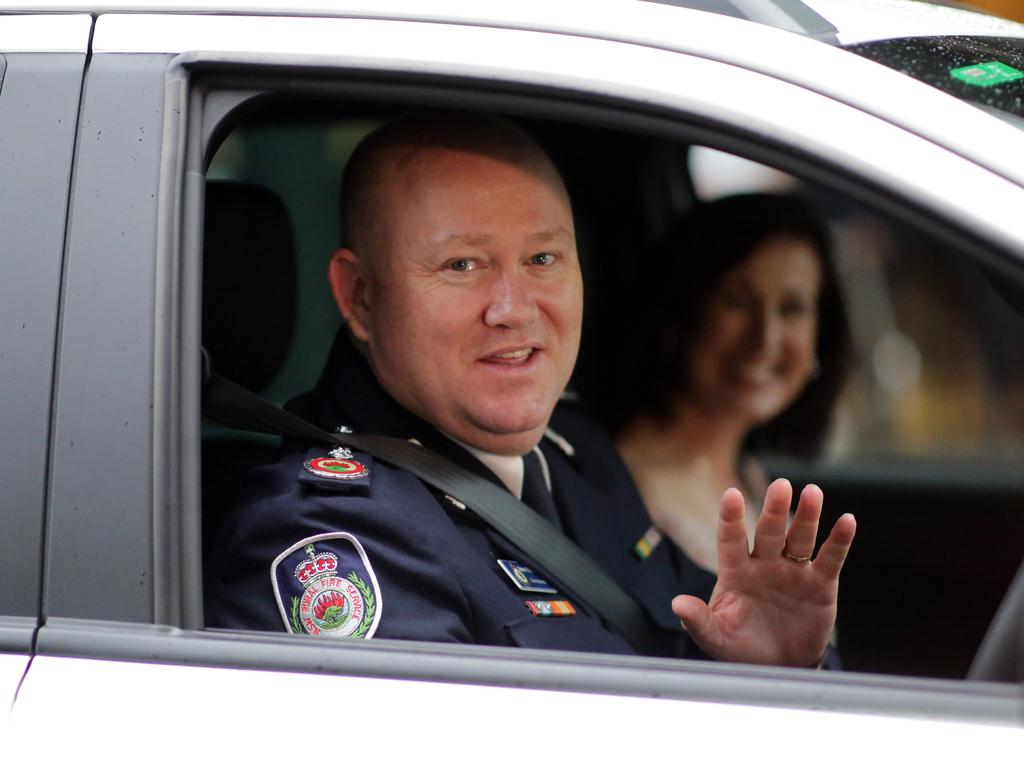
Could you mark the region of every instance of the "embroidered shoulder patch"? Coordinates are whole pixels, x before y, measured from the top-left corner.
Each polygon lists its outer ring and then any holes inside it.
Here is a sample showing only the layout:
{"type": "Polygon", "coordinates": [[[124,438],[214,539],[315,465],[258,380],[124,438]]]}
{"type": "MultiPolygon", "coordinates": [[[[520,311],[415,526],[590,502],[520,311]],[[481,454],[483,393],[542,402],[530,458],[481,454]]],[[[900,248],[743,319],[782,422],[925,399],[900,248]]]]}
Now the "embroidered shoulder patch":
{"type": "Polygon", "coordinates": [[[358,479],[368,475],[369,471],[366,465],[354,459],[352,450],[342,447],[338,447],[329,451],[327,456],[308,457],[304,462],[304,470],[318,477],[342,480],[358,479]]]}
{"type": "Polygon", "coordinates": [[[364,549],[354,536],[343,532],[333,532],[310,537],[296,543],[276,557],[271,567],[271,580],[282,619],[289,633],[343,637],[371,638],[375,633],[382,611],[379,586],[364,549]]]}
{"type": "Polygon", "coordinates": [[[314,447],[306,456],[299,474],[299,481],[331,492],[362,495],[368,494],[370,490],[372,463],[372,457],[361,454],[357,457],[351,450],[341,447],[326,451],[322,448],[314,447]]]}

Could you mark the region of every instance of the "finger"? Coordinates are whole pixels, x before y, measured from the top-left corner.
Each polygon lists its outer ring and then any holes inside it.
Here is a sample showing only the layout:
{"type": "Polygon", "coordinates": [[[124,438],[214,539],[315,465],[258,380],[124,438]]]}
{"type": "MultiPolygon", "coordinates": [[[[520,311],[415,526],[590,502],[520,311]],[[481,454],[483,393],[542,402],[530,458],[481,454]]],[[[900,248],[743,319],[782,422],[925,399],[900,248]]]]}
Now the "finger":
{"type": "Polygon", "coordinates": [[[745,522],[745,504],[742,494],[735,488],[728,488],[721,498],[717,539],[719,566],[720,571],[741,568],[749,558],[750,549],[745,522]]]}
{"type": "Polygon", "coordinates": [[[792,497],[792,488],[788,480],[780,478],[770,484],[765,494],[764,505],[756,526],[753,553],[754,558],[778,557],[782,552],[785,544],[788,518],[792,497]]]}
{"type": "Polygon", "coordinates": [[[821,547],[814,561],[815,568],[826,578],[830,580],[837,580],[851,546],[856,532],[856,521],[852,514],[846,513],[838,519],[828,537],[821,547]]]}
{"type": "Polygon", "coordinates": [[[799,558],[810,557],[813,553],[823,501],[823,493],[817,485],[807,485],[801,493],[795,516],[787,534],[784,552],[799,558]]]}
{"type": "Polygon", "coordinates": [[[706,603],[698,598],[687,595],[679,595],[673,599],[671,606],[674,613],[680,620],[685,631],[691,636],[701,649],[711,656],[717,656],[716,650],[721,646],[721,638],[713,619],[713,615],[706,603]]]}

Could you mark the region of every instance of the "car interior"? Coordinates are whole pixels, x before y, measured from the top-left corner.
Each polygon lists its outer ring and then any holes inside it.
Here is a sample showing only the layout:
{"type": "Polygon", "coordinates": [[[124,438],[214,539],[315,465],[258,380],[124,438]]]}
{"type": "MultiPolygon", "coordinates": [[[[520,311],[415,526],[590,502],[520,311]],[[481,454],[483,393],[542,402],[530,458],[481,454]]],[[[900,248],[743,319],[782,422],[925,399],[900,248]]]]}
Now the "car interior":
{"type": "MultiPolygon", "coordinates": [[[[762,457],[770,475],[819,484],[826,494],[824,531],[845,511],[857,514],[858,536],[842,577],[837,638],[845,670],[942,678],[963,678],[1024,556],[1020,511],[1024,495],[1024,351],[1024,318],[1012,303],[1013,284],[993,269],[1001,257],[943,222],[816,163],[745,137],[720,136],[706,126],[635,121],[601,112],[558,117],[509,101],[503,110],[545,146],[564,176],[572,199],[587,296],[581,357],[570,389],[586,400],[601,372],[600,356],[644,330],[629,325],[662,270],[654,255],[659,239],[699,200],[747,190],[791,190],[811,199],[830,223],[854,344],[853,369],[836,410],[824,454],[812,460],[782,455],[762,457]]],[[[280,405],[314,385],[340,320],[325,279],[327,260],[338,244],[339,183],[346,159],[362,135],[409,107],[407,100],[290,97],[252,101],[230,115],[210,145],[205,183],[202,342],[214,371],[280,405]]],[[[274,459],[278,438],[203,424],[202,501],[204,549],[214,537],[245,469],[274,459]]]]}

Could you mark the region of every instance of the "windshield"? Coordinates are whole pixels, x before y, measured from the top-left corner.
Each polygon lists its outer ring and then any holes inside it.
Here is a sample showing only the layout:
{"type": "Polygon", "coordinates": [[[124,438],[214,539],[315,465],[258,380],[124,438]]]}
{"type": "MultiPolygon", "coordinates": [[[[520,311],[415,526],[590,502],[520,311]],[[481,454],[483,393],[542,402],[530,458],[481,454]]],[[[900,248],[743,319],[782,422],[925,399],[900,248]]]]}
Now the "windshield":
{"type": "Polygon", "coordinates": [[[969,36],[944,36],[895,39],[847,45],[848,50],[904,73],[957,97],[994,112],[1024,130],[1024,39],[1007,37],[969,36]]]}

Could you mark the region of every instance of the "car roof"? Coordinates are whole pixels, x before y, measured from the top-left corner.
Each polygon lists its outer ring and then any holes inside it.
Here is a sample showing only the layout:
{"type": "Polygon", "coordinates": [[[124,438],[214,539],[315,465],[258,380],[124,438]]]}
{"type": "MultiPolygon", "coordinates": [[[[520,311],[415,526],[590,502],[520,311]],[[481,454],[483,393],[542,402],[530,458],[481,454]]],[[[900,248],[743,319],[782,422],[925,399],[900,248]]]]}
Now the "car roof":
{"type": "MultiPolygon", "coordinates": [[[[485,3],[467,0],[343,0],[185,0],[0,0],[0,12],[36,12],[99,15],[91,49],[99,53],[212,50],[210,41],[187,30],[200,27],[203,17],[334,17],[341,19],[422,22],[546,33],[642,46],[700,57],[767,75],[808,89],[880,117],[950,149],[1022,184],[1024,165],[1010,149],[1020,141],[1019,128],[885,66],[811,38],[769,25],[738,18],[737,8],[765,7],[768,0],[728,0],[732,12],[708,13],[696,7],[723,4],[724,0],[503,0],[485,3]],[[180,16],[181,24],[168,24],[157,16],[167,13],[180,16]],[[990,138],[985,143],[976,140],[980,134],[990,138]]],[[[924,18],[934,13],[950,32],[963,31],[963,20],[978,14],[943,13],[949,9],[891,0],[867,0],[874,16],[910,13],[909,6],[922,5],[924,18]]],[[[772,7],[800,16],[794,9],[816,8],[839,17],[841,8],[850,11],[862,0],[771,0],[772,7]]],[[[1024,25],[997,26],[1024,37],[1024,25]]],[[[236,41],[239,46],[260,45],[244,35],[236,41]]],[[[994,28],[978,22],[976,30],[994,28]]]]}
{"type": "Polygon", "coordinates": [[[281,15],[366,16],[401,19],[461,20],[467,22],[506,18],[512,13],[524,20],[532,16],[541,24],[554,7],[575,8],[583,19],[597,8],[629,9],[643,14],[642,6],[658,5],[705,12],[742,19],[822,39],[837,33],[844,43],[920,34],[982,34],[1024,36],[1024,25],[971,10],[910,0],[555,0],[523,0],[480,3],[469,0],[435,0],[427,5],[416,0],[390,0],[381,3],[370,0],[302,0],[294,3],[283,0],[0,0],[0,12],[57,12],[242,13],[281,15]]]}
{"type": "Polygon", "coordinates": [[[945,35],[980,35],[1024,38],[1024,24],[969,10],[913,0],[493,0],[485,4],[469,0],[433,0],[428,5],[418,0],[299,0],[290,3],[285,0],[0,0],[0,13],[142,13],[349,17],[468,24],[587,35],[604,33],[613,37],[627,18],[633,30],[644,29],[657,37],[670,36],[674,25],[682,29],[695,12],[721,17],[725,39],[735,24],[751,23],[833,44],[847,45],[894,38],[945,35]]]}

